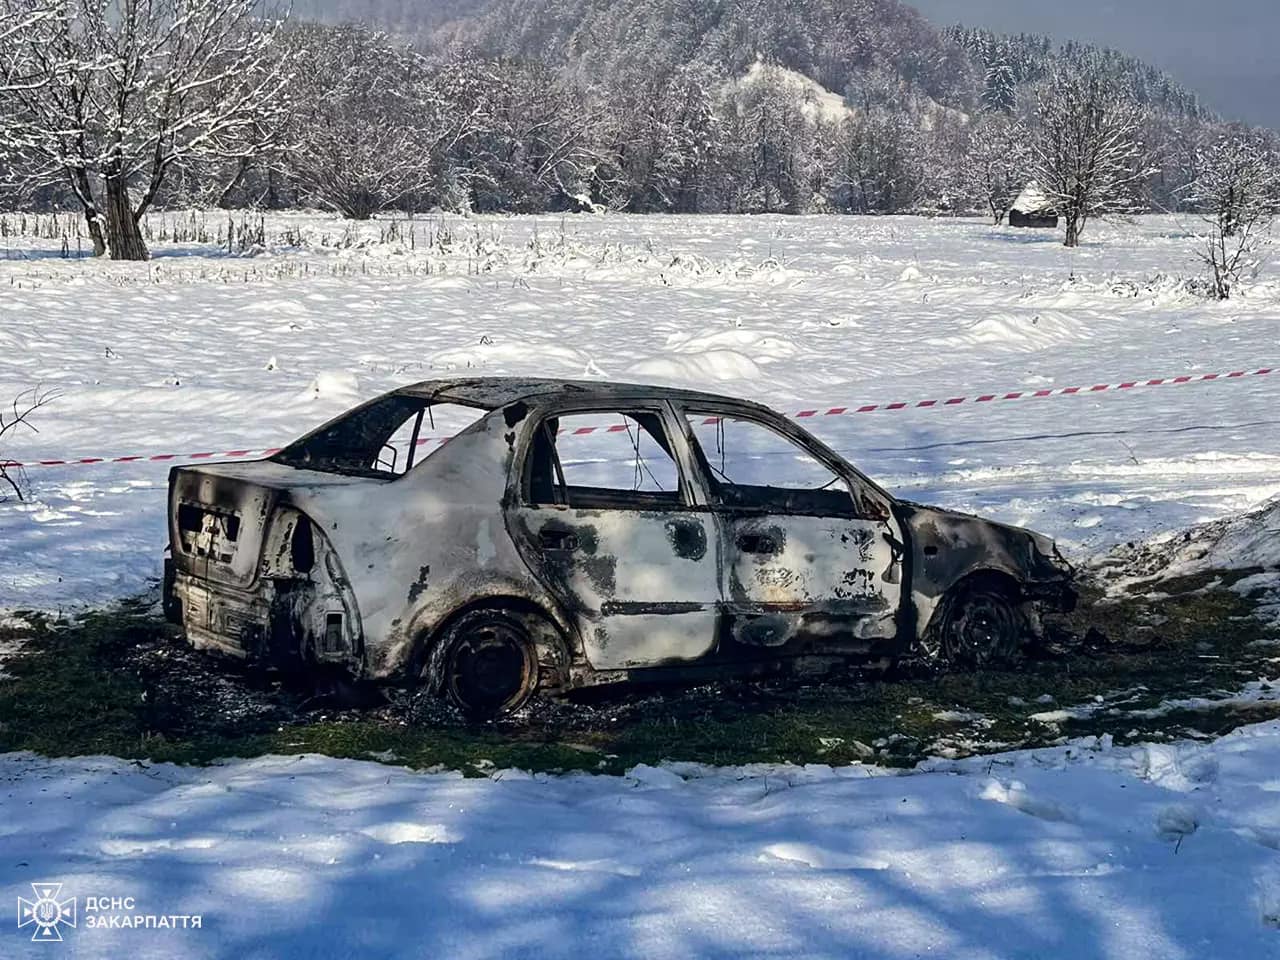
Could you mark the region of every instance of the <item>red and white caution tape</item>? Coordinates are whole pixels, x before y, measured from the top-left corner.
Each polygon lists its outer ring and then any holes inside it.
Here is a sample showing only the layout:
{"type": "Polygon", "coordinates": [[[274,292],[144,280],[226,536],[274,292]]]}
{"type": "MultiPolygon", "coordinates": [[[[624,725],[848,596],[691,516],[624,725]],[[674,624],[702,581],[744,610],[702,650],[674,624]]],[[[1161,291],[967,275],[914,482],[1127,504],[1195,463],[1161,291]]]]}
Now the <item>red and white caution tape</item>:
{"type": "MultiPolygon", "coordinates": [[[[958,406],[1076,395],[1127,391],[1154,387],[1237,380],[1280,374],[1280,367],[1249,370],[1124,381],[1118,383],[1003,392],[949,398],[872,404],[857,406],[833,406],[802,410],[790,415],[796,419],[958,406]]],[[[212,452],[143,454],[26,461],[0,460],[0,467],[11,468],[61,467],[106,464],[156,463],[266,458],[279,453],[282,448],[248,449],[212,452]]],[[[572,435],[583,435],[598,432],[621,432],[628,428],[622,424],[608,427],[584,427],[574,430],[572,435]]],[[[419,438],[418,446],[447,442],[448,437],[419,438]]]]}

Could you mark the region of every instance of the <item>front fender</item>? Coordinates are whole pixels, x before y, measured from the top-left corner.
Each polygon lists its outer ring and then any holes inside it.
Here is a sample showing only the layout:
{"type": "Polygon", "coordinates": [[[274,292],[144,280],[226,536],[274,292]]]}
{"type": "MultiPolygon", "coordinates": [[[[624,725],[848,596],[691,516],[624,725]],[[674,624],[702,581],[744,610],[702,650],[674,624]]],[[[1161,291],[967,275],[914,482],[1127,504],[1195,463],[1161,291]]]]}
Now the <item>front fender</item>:
{"type": "Polygon", "coordinates": [[[1047,553],[1038,546],[1047,540],[1029,531],[968,515],[912,504],[898,504],[897,508],[911,556],[911,595],[916,615],[915,629],[918,637],[926,630],[939,603],[946,594],[963,581],[979,574],[994,574],[1009,578],[1026,599],[1044,601],[1059,607],[1069,607],[1074,598],[1072,570],[1053,548],[1047,553]]]}

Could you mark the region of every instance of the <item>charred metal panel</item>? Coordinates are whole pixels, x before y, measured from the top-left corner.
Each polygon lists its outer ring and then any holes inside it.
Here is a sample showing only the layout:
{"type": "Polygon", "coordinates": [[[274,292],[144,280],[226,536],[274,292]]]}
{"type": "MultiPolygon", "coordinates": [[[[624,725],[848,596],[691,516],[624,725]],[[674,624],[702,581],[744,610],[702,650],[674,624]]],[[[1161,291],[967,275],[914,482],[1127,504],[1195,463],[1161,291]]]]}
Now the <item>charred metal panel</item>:
{"type": "Polygon", "coordinates": [[[244,592],[231,587],[210,585],[208,581],[178,573],[173,584],[174,596],[181,605],[184,626],[189,642],[197,649],[209,649],[241,659],[257,658],[261,653],[271,619],[270,593],[259,590],[244,592]]]}
{"type": "MultiPolygon", "coordinates": [[[[238,510],[241,516],[236,556],[239,590],[259,589],[254,608],[287,618],[294,626],[285,640],[275,633],[275,644],[294,643],[312,658],[355,663],[357,671],[374,678],[394,675],[410,663],[425,636],[463,605],[488,596],[516,596],[543,605],[551,599],[525,567],[506,534],[500,506],[511,455],[502,414],[491,414],[446,444],[401,479],[362,477],[300,469],[269,461],[201,466],[174,472],[174,497],[213,497],[212,505],[238,510]],[[329,618],[337,613],[342,616],[339,644],[329,618]],[[300,516],[310,519],[309,538],[300,534],[300,516]],[[269,514],[276,516],[278,523],[268,540],[269,514]],[[312,568],[300,577],[299,564],[312,568]]],[[[204,565],[174,558],[180,578],[185,573],[200,581],[182,589],[193,596],[191,617],[211,607],[200,598],[218,585],[204,565]]],[[[206,614],[202,645],[240,649],[239,637],[211,638],[206,614]]],[[[180,549],[176,508],[170,510],[173,544],[180,549]]],[[[272,616],[261,615],[269,638],[272,616]]]]}
{"type": "Polygon", "coordinates": [[[244,589],[255,583],[263,540],[270,515],[278,499],[278,492],[267,487],[246,484],[238,479],[188,467],[173,470],[170,489],[170,538],[173,561],[178,572],[199,573],[204,579],[244,589]]]}
{"type": "Polygon", "coordinates": [[[910,540],[912,579],[912,595],[917,617],[915,628],[919,635],[925,631],[942,597],[964,579],[979,573],[992,572],[1009,576],[1029,596],[1051,600],[1059,595],[1065,600],[1071,591],[1072,571],[1058,555],[1052,541],[1030,531],[997,523],[974,516],[903,502],[895,505],[910,540]]]}
{"type": "Polygon", "coordinates": [[[295,491],[291,499],[320,526],[345,562],[363,626],[366,672],[371,677],[392,677],[417,659],[424,640],[450,616],[468,604],[490,597],[514,597],[541,606],[555,606],[537,580],[530,574],[505,529],[501,507],[512,456],[503,411],[493,412],[446,444],[401,479],[374,489],[359,484],[341,488],[295,491]]]}
{"type": "Polygon", "coordinates": [[[172,590],[192,645],[247,659],[273,663],[295,663],[301,660],[340,663],[359,673],[360,618],[341,564],[329,543],[305,516],[288,507],[280,507],[272,514],[257,554],[259,562],[249,588],[202,575],[199,561],[195,575],[175,570],[172,590]]]}
{"type": "Polygon", "coordinates": [[[730,516],[725,517],[726,587],[727,607],[732,616],[732,634],[740,643],[776,647],[786,645],[798,635],[841,635],[858,639],[891,638],[897,634],[896,616],[901,595],[899,561],[891,544],[892,526],[876,521],[793,516],[730,516]]]}
{"type": "Polygon", "coordinates": [[[577,623],[587,662],[595,669],[622,669],[687,661],[704,655],[714,647],[720,595],[717,556],[707,546],[715,541],[713,519],[708,513],[610,509],[588,510],[527,506],[512,510],[512,533],[528,565],[537,572],[577,623]]]}
{"type": "Polygon", "coordinates": [[[614,382],[514,377],[476,377],[432,380],[403,387],[396,394],[435,401],[462,404],[492,410],[522,402],[531,406],[544,406],[567,402],[627,403],[638,400],[677,400],[693,402],[731,402],[740,409],[777,417],[774,413],[762,405],[740,400],[728,401],[725,397],[693,390],[614,382]]]}

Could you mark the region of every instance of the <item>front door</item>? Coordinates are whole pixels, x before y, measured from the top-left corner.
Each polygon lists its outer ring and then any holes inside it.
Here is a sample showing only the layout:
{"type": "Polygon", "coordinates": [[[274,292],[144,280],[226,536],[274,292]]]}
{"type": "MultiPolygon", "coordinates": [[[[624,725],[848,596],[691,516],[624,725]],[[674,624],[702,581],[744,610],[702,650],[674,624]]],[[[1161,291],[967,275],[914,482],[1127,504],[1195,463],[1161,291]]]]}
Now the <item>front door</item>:
{"type": "Polygon", "coordinates": [[[723,592],[730,633],[741,644],[771,648],[824,649],[832,652],[865,653],[897,636],[899,610],[902,599],[902,534],[886,505],[836,463],[820,459],[821,453],[766,422],[723,415],[713,410],[689,410],[685,417],[722,519],[724,562],[723,592]]]}
{"type": "Polygon", "coordinates": [[[578,623],[587,660],[595,669],[621,669],[672,665],[696,659],[714,649],[720,594],[715,517],[695,504],[693,493],[669,438],[670,412],[662,403],[632,408],[561,413],[538,423],[522,468],[519,503],[511,510],[511,532],[523,555],[578,623]]]}

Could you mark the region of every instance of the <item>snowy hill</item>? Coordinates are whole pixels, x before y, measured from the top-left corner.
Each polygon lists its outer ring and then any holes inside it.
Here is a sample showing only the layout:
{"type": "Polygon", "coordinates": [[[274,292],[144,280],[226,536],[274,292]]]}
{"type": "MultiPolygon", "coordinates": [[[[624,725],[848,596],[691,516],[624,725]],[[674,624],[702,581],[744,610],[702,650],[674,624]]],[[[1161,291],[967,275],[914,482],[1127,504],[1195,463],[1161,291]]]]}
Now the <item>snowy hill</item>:
{"type": "Polygon", "coordinates": [[[1076,63],[1091,58],[1105,63],[1145,103],[1170,115],[1200,117],[1206,114],[1195,95],[1161,71],[1121,52],[1072,42],[1058,49],[1046,36],[1003,36],[990,31],[934,24],[901,0],[809,0],[801,8],[784,0],[727,0],[713,5],[695,0],[646,0],[640,4],[618,0],[446,0],[299,0],[292,8],[297,19],[333,23],[356,20],[416,38],[422,45],[439,49],[456,42],[489,55],[567,63],[598,76],[616,75],[646,65],[659,71],[679,66],[728,80],[744,76],[759,59],[778,64],[805,77],[839,97],[849,88],[885,76],[950,108],[968,112],[981,100],[992,67],[1007,66],[1016,85],[1036,82],[1056,59],[1076,63]]]}
{"type": "Polygon", "coordinates": [[[769,68],[763,61],[756,61],[738,83],[750,87],[766,82],[768,73],[771,68],[780,81],[795,91],[802,104],[802,110],[808,118],[836,122],[851,116],[853,112],[842,95],[829,90],[816,81],[798,72],[782,67],[769,68]]]}

